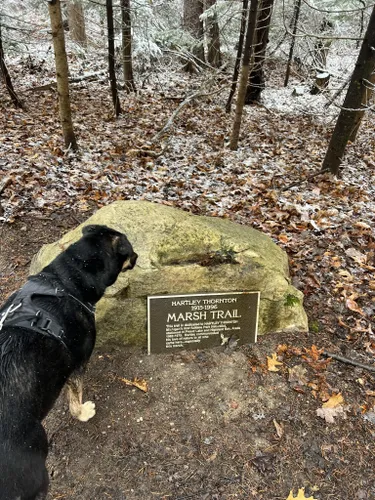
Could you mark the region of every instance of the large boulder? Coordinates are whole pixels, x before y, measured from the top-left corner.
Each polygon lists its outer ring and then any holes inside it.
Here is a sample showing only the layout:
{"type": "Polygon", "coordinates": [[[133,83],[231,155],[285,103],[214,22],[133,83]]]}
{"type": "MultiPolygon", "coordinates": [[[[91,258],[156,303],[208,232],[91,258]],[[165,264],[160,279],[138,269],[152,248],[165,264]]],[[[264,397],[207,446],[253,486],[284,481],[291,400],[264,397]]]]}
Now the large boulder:
{"type": "Polygon", "coordinates": [[[83,226],[89,224],[103,224],[126,233],[139,257],[136,267],[131,271],[121,274],[115,284],[109,288],[97,308],[98,343],[110,340],[141,344],[146,344],[147,296],[207,292],[260,291],[259,334],[294,329],[307,331],[307,318],[302,305],[303,294],[290,284],[287,255],[269,237],[254,229],[219,218],[196,216],[175,208],[143,201],[118,201],[99,210],[83,224],[65,235],[57,242],[43,246],[32,262],[30,272],[34,275],[54,259],[61,251],[81,237],[83,226]]]}

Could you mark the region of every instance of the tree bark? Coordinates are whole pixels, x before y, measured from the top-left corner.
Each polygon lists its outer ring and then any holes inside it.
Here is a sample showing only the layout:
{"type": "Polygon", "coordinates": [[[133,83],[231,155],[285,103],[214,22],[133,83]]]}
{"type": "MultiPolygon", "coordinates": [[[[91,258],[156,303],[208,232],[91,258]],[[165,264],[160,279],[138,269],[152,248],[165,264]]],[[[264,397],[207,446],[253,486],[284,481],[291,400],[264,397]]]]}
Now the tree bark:
{"type": "Polygon", "coordinates": [[[338,174],[340,165],[348,142],[353,133],[355,136],[365,112],[367,100],[369,82],[371,82],[372,75],[375,69],[375,8],[374,6],[367,29],[352,76],[343,106],[336,123],[323,164],[322,169],[327,170],[336,175],[338,174]]]}
{"type": "MultiPolygon", "coordinates": [[[[203,26],[203,21],[199,18],[203,13],[203,0],[184,0],[184,8],[183,21],[184,27],[192,36],[195,40],[191,50],[195,58],[204,62],[204,52],[203,37],[204,33],[203,26]]],[[[189,63],[185,66],[185,70],[192,72],[194,68],[189,63]]]]}
{"type": "Polygon", "coordinates": [[[251,104],[257,102],[259,102],[261,94],[265,87],[264,70],[264,65],[270,27],[274,0],[261,0],[256,28],[254,48],[254,63],[250,73],[246,93],[245,104],[251,104]]]}
{"type": "Polygon", "coordinates": [[[360,40],[362,37],[364,29],[364,15],[366,8],[366,2],[363,0],[359,0],[359,1],[362,5],[363,8],[361,9],[360,22],[360,27],[359,40],[357,40],[356,47],[359,48],[360,46],[360,40]]]}
{"type": "Polygon", "coordinates": [[[87,40],[85,28],[85,21],[83,7],[81,1],[77,0],[70,0],[68,4],[68,20],[69,28],[71,39],[79,44],[85,48],[87,44],[87,40]]]}
{"type": "Polygon", "coordinates": [[[24,108],[22,101],[18,97],[13,87],[12,81],[7,67],[5,61],[5,57],[3,47],[2,38],[1,25],[0,21],[0,70],[4,80],[5,85],[13,103],[16,108],[24,108]]]}
{"type": "Polygon", "coordinates": [[[51,24],[54,51],[56,71],[57,90],[58,94],[60,118],[64,137],[65,146],[74,150],[78,149],[76,138],[74,133],[71,112],[68,74],[69,76],[67,57],[65,47],[65,42],[60,0],[52,0],[48,2],[48,6],[51,24]]]}
{"type": "Polygon", "coordinates": [[[287,87],[290,75],[290,70],[293,57],[296,36],[301,6],[301,0],[295,0],[295,4],[293,17],[292,22],[293,27],[291,43],[289,53],[287,65],[286,74],[284,82],[284,87],[287,87]]]}
{"type": "Polygon", "coordinates": [[[254,40],[257,18],[257,13],[259,0],[251,0],[250,5],[248,21],[243,55],[242,66],[237,98],[235,116],[230,141],[230,150],[237,150],[244,105],[247,85],[254,51],[254,40]]]}
{"type": "Polygon", "coordinates": [[[106,0],[107,23],[108,37],[108,52],[109,74],[112,99],[116,118],[121,112],[121,107],[119,98],[118,93],[116,76],[115,69],[115,57],[114,34],[113,11],[113,7],[112,0],[106,0]]]}
{"type": "Polygon", "coordinates": [[[226,112],[229,113],[231,109],[231,104],[236,90],[238,77],[240,66],[242,54],[245,35],[246,29],[246,24],[248,15],[248,0],[243,0],[241,21],[239,38],[236,58],[232,80],[232,83],[230,92],[226,106],[226,112]]]}
{"type": "MultiPolygon", "coordinates": [[[[314,46],[313,57],[313,65],[315,69],[315,80],[310,91],[313,96],[319,94],[328,86],[330,78],[330,73],[326,71],[328,52],[333,40],[328,38],[322,38],[317,40],[314,46]]],[[[327,36],[333,30],[334,26],[332,22],[327,19],[323,19],[319,30],[321,34],[327,36]]]]}
{"type": "Polygon", "coordinates": [[[130,0],[121,0],[122,24],[122,47],[123,69],[124,83],[127,93],[136,92],[136,89],[134,81],[132,61],[132,44],[131,23],[130,0]]]}
{"type": "MultiPolygon", "coordinates": [[[[365,94],[363,102],[363,106],[368,107],[372,98],[374,94],[375,84],[375,73],[373,73],[370,78],[369,82],[365,82],[365,88],[366,86],[365,94]]],[[[358,120],[351,133],[349,139],[350,142],[355,142],[360,126],[362,119],[358,120]]]]}
{"type": "MultiPolygon", "coordinates": [[[[212,66],[217,68],[221,66],[221,56],[220,33],[217,13],[215,9],[215,13],[206,21],[206,25],[208,25],[208,34],[207,32],[208,43],[207,60],[212,66]]],[[[207,9],[214,6],[217,4],[216,0],[206,0],[206,7],[207,9]]]]}

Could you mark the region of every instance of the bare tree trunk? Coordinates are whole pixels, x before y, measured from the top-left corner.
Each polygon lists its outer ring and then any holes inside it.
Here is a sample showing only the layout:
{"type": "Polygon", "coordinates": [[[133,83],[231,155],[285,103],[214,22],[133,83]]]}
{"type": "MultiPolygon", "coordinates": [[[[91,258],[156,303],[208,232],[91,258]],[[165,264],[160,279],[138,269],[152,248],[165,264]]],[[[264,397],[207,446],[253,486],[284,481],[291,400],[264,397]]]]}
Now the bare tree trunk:
{"type": "Polygon", "coordinates": [[[80,0],[70,0],[68,4],[68,16],[69,30],[71,35],[71,39],[79,44],[85,48],[87,44],[87,40],[85,28],[85,21],[83,8],[82,4],[80,0]]]}
{"type": "MultiPolygon", "coordinates": [[[[203,0],[184,0],[184,16],[183,18],[184,28],[194,37],[195,41],[192,47],[192,55],[199,60],[204,61],[204,53],[203,36],[204,32],[203,27],[203,21],[199,18],[203,13],[203,0]]],[[[193,66],[188,62],[184,69],[187,71],[193,71],[193,66]]]]}
{"type": "Polygon", "coordinates": [[[5,57],[3,47],[2,38],[1,25],[0,21],[0,70],[4,80],[5,85],[15,107],[20,108],[24,108],[22,101],[18,97],[13,87],[12,81],[5,62],[5,57]]]}
{"type": "Polygon", "coordinates": [[[73,128],[71,113],[70,98],[69,94],[68,65],[65,47],[65,42],[60,0],[50,0],[48,4],[52,33],[55,60],[57,88],[59,103],[60,118],[64,137],[65,146],[74,150],[78,149],[77,143],[73,128]]]}
{"type": "Polygon", "coordinates": [[[363,8],[361,9],[360,22],[360,29],[359,38],[356,43],[356,47],[359,48],[360,46],[360,40],[362,37],[364,29],[364,15],[366,8],[366,2],[363,0],[359,0],[363,8]]]}
{"type": "Polygon", "coordinates": [[[123,69],[124,82],[125,88],[128,93],[132,92],[136,92],[134,80],[132,62],[132,44],[131,23],[130,0],[121,0],[122,24],[122,47],[123,69]]]}
{"type": "Polygon", "coordinates": [[[106,0],[107,21],[108,39],[108,52],[109,74],[111,90],[113,104],[116,118],[122,112],[118,94],[117,83],[115,69],[115,58],[114,35],[113,10],[112,0],[106,0]]]}
{"type": "MultiPolygon", "coordinates": [[[[328,86],[330,78],[330,73],[326,71],[328,52],[333,40],[328,38],[318,39],[315,44],[313,54],[313,65],[315,69],[315,80],[310,91],[313,96],[319,94],[328,86]]],[[[332,33],[334,26],[332,22],[324,18],[320,27],[320,33],[327,36],[330,31],[332,33]]]]}
{"type": "Polygon", "coordinates": [[[289,53],[287,65],[286,74],[284,82],[284,86],[285,88],[288,84],[289,79],[290,75],[290,70],[293,57],[295,42],[300,12],[301,6],[301,0],[295,0],[295,4],[293,17],[292,21],[293,27],[291,43],[289,53]]]}
{"type": "Polygon", "coordinates": [[[257,18],[257,12],[259,0],[251,0],[250,5],[248,22],[244,48],[241,73],[237,97],[235,116],[230,141],[230,150],[237,150],[244,105],[247,85],[254,51],[254,40],[257,18]]]}
{"type": "Polygon", "coordinates": [[[262,0],[259,9],[255,36],[254,51],[254,63],[249,76],[245,100],[245,104],[250,104],[255,102],[259,102],[261,94],[265,87],[264,70],[264,64],[267,45],[269,40],[268,37],[271,24],[271,19],[274,1],[275,0],[262,0]]]}
{"type": "MultiPolygon", "coordinates": [[[[364,107],[368,107],[370,104],[371,98],[373,97],[375,88],[375,73],[373,73],[370,78],[369,82],[363,82],[366,88],[365,93],[364,100],[362,104],[364,107]]],[[[349,139],[350,142],[355,142],[360,126],[362,119],[362,117],[356,124],[351,133],[349,139]]]]}
{"type": "Polygon", "coordinates": [[[336,175],[338,174],[340,165],[348,142],[353,133],[355,136],[365,112],[365,107],[367,100],[368,86],[375,68],[375,8],[374,6],[367,29],[352,76],[343,106],[336,123],[321,170],[327,170],[336,175]]]}
{"type": "MultiPolygon", "coordinates": [[[[208,23],[208,43],[207,60],[212,66],[217,68],[221,66],[221,56],[220,33],[217,13],[215,9],[215,13],[206,21],[206,26],[208,23]]],[[[216,5],[217,4],[216,0],[206,0],[206,7],[207,9],[216,5]]]]}
{"type": "Polygon", "coordinates": [[[239,38],[236,58],[232,80],[232,83],[230,92],[226,106],[226,112],[229,113],[231,109],[231,105],[236,89],[239,71],[241,60],[246,29],[246,24],[248,15],[248,0],[243,0],[241,21],[239,38]]]}

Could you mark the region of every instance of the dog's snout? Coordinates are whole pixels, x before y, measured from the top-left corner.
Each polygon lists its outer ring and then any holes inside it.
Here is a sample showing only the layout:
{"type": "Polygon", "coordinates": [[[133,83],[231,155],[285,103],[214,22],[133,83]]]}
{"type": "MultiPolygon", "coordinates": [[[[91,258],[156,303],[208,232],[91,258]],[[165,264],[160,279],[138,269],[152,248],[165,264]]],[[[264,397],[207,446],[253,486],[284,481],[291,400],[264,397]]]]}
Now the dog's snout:
{"type": "Polygon", "coordinates": [[[133,269],[136,264],[138,256],[138,254],[134,252],[124,263],[122,267],[122,272],[133,269]]]}

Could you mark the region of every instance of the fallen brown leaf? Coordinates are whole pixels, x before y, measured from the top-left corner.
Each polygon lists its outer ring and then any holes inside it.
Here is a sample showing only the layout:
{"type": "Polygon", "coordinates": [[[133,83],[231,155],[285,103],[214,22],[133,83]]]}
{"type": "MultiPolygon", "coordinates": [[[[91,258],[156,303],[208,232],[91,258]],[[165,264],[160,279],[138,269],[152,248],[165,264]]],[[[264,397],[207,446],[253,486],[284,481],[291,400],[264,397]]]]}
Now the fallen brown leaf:
{"type": "Polygon", "coordinates": [[[133,386],[139,389],[144,392],[148,392],[148,385],[146,380],[137,378],[136,377],[132,380],[127,379],[125,378],[119,377],[119,381],[120,380],[125,384],[129,386],[133,386]]]}

